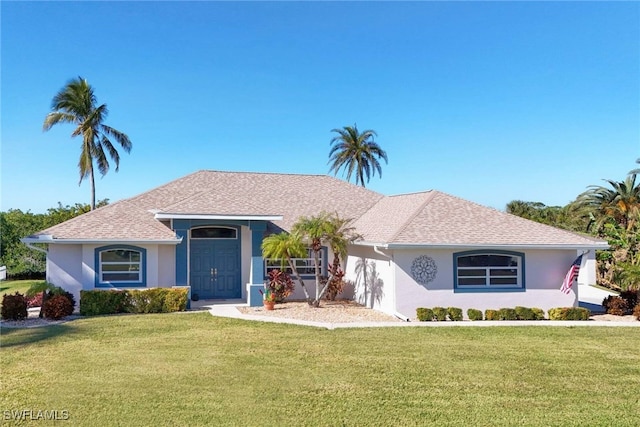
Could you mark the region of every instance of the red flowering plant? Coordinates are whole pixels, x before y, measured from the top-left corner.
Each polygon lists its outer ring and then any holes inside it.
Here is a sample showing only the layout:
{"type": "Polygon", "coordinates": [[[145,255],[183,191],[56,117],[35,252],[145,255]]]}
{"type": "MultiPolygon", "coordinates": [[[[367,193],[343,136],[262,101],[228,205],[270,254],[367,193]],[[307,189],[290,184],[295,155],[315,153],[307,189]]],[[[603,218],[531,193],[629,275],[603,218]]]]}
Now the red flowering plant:
{"type": "Polygon", "coordinates": [[[287,273],[278,269],[274,269],[268,272],[268,280],[265,284],[265,288],[269,290],[274,295],[275,301],[280,303],[284,301],[287,297],[293,293],[295,287],[292,279],[287,273]]]}

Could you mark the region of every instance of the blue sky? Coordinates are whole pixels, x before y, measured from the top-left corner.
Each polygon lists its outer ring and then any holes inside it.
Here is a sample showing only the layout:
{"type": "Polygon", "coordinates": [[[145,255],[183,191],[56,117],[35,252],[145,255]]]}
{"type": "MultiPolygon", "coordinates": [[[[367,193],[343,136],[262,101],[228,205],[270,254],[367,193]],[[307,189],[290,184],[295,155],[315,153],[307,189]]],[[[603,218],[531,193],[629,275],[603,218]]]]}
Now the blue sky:
{"type": "Polygon", "coordinates": [[[89,203],[90,188],[87,180],[79,187],[77,165],[81,140],[69,138],[73,127],[63,124],[44,134],[41,128],[54,94],[70,79],[80,74],[94,86],[99,101],[111,110],[106,123],[128,134],[134,145],[131,154],[123,154],[118,174],[113,170],[97,182],[97,197],[114,201],[137,194],[200,169],[326,174],[331,129],[356,123],[360,129],[374,129],[390,160],[381,177],[373,177],[367,187],[386,195],[436,189],[500,209],[514,198],[563,206],[591,184],[601,184],[603,178],[622,180],[640,155],[640,2],[507,2],[473,3],[463,2],[11,2],[1,2],[1,210],[16,208],[38,212],[61,204],[89,203]]]}

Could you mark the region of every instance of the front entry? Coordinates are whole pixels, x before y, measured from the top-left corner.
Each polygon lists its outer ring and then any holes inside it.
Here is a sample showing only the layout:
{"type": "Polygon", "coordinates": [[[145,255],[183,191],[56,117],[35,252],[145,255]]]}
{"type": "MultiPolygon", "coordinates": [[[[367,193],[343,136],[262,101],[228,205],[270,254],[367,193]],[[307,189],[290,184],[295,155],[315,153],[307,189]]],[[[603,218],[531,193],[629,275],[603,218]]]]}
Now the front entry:
{"type": "Polygon", "coordinates": [[[240,248],[238,234],[238,230],[234,228],[212,227],[192,229],[190,245],[190,282],[192,295],[197,294],[200,299],[224,299],[241,298],[240,248]]]}

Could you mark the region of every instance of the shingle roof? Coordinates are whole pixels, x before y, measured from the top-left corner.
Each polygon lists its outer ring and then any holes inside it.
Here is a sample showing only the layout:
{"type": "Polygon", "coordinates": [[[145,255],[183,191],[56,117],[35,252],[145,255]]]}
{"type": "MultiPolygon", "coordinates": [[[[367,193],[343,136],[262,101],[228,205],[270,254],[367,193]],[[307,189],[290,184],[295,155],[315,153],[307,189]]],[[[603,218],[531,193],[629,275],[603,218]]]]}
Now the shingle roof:
{"type": "Polygon", "coordinates": [[[174,232],[153,217],[156,212],[171,214],[283,216],[282,220],[273,222],[277,227],[288,231],[299,217],[312,215],[322,212],[337,212],[341,217],[354,219],[354,226],[367,242],[415,245],[549,245],[602,246],[604,242],[533,222],[436,191],[390,196],[386,196],[329,176],[208,171],[199,171],[134,197],[111,204],[45,230],[37,234],[50,234],[57,239],[118,240],[170,240],[175,238],[174,232]]]}
{"type": "Polygon", "coordinates": [[[154,218],[155,212],[174,214],[226,215],[283,215],[282,221],[273,221],[276,226],[288,231],[299,217],[313,215],[322,211],[331,212],[338,211],[342,217],[355,219],[364,213],[383,196],[377,193],[332,177],[323,175],[306,175],[209,171],[200,171],[176,180],[137,196],[114,203],[45,230],[36,234],[52,234],[54,238],[69,239],[99,239],[103,238],[118,239],[127,239],[131,236],[138,236],[150,239],[165,239],[168,232],[172,237],[174,233],[154,218]]]}
{"type": "Polygon", "coordinates": [[[498,246],[577,246],[604,247],[606,242],[528,220],[437,191],[426,192],[387,197],[380,201],[355,222],[354,226],[361,232],[365,241],[399,245],[432,245],[445,246],[449,245],[498,246]],[[385,224],[378,227],[374,224],[385,224]]]}

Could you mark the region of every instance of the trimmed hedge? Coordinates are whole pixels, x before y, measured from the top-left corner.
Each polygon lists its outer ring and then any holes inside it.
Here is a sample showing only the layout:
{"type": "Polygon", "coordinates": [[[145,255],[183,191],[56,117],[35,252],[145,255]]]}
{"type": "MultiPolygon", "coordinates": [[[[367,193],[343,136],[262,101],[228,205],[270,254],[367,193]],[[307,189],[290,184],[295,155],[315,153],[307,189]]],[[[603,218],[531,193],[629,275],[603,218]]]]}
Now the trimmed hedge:
{"type": "Polygon", "coordinates": [[[498,320],[518,320],[517,313],[516,315],[516,310],[512,308],[502,308],[498,310],[498,320]]]}
{"type": "Polygon", "coordinates": [[[445,321],[447,320],[448,312],[446,308],[442,307],[434,307],[433,310],[434,315],[436,320],[439,321],[445,321]]]}
{"type": "Polygon", "coordinates": [[[123,313],[166,313],[186,310],[188,289],[184,288],[153,288],[144,290],[104,290],[81,291],[80,306],[80,315],[89,316],[123,313]]]}
{"type": "Polygon", "coordinates": [[[55,294],[52,296],[48,297],[41,307],[41,309],[45,318],[56,320],[63,318],[72,314],[74,310],[74,301],[65,294],[55,294]]]}
{"type": "Polygon", "coordinates": [[[449,319],[453,321],[462,321],[463,319],[463,312],[461,308],[453,307],[448,307],[447,310],[449,319]]]}
{"type": "Polygon", "coordinates": [[[500,320],[499,313],[499,311],[498,310],[488,309],[486,310],[485,311],[485,320],[500,320]]]}
{"type": "Polygon", "coordinates": [[[531,309],[536,317],[535,320],[545,320],[545,311],[542,309],[534,307],[534,308],[531,309]]]}
{"type": "Polygon", "coordinates": [[[548,309],[549,320],[588,320],[591,314],[589,310],[585,308],[577,307],[559,307],[555,308],[548,309]]]}
{"type": "Polygon", "coordinates": [[[432,321],[434,318],[434,311],[428,308],[418,308],[416,309],[417,315],[417,319],[420,321],[432,321]]]}
{"type": "Polygon", "coordinates": [[[481,310],[473,309],[468,309],[467,312],[468,319],[474,321],[483,320],[483,314],[481,310]]]}

